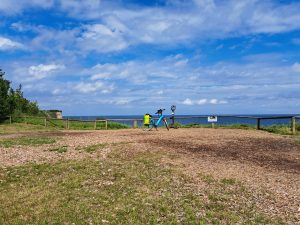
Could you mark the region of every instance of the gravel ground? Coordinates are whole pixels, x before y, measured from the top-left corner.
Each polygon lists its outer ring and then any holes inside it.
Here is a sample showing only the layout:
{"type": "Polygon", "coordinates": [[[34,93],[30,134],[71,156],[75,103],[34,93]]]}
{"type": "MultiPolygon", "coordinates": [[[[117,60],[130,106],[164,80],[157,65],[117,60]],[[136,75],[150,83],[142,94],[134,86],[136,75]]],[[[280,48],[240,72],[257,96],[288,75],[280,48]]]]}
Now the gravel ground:
{"type": "MultiPolygon", "coordinates": [[[[141,151],[164,151],[175,156],[162,158],[162,163],[176,165],[188,174],[196,178],[198,174],[208,174],[218,179],[227,178],[237,179],[253,189],[259,207],[268,213],[284,215],[292,214],[296,223],[300,221],[300,144],[289,138],[260,131],[251,130],[199,128],[195,129],[180,129],[168,131],[164,129],[149,132],[138,129],[109,131],[67,132],[57,132],[22,134],[21,135],[57,137],[58,143],[39,146],[19,146],[8,148],[0,147],[0,167],[4,167],[20,165],[30,162],[41,163],[67,159],[96,158],[105,158],[111,149],[111,145],[107,145],[103,150],[92,154],[78,151],[75,147],[82,147],[102,143],[130,143],[122,146],[125,150],[134,152],[141,151]],[[68,146],[68,151],[64,153],[50,152],[49,149],[60,146],[68,146]],[[261,192],[267,193],[271,198],[260,197],[261,192]]],[[[1,139],[21,136],[17,135],[1,135],[1,139]]]]}

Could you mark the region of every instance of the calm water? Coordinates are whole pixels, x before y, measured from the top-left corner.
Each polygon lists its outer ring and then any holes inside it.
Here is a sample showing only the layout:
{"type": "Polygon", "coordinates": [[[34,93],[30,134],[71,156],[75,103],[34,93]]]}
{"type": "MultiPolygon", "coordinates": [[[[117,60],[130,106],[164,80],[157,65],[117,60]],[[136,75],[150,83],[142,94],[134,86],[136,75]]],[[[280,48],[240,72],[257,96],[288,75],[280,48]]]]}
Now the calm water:
{"type": "MultiPolygon", "coordinates": [[[[226,117],[218,116],[218,120],[217,124],[225,125],[236,124],[241,124],[256,125],[256,119],[246,118],[240,118],[226,117]]],[[[129,115],[124,116],[120,115],[121,116],[67,116],[63,118],[76,119],[86,120],[105,119],[143,119],[143,115],[137,115],[127,116],[129,115]]],[[[190,118],[186,119],[176,119],[175,122],[177,122],[181,124],[209,124],[209,123],[206,118],[190,118]]],[[[287,125],[291,123],[291,119],[270,119],[266,120],[261,120],[261,125],[264,126],[269,126],[274,125],[283,124],[287,125]]],[[[253,116],[261,117],[280,116],[289,116],[291,115],[283,114],[269,115],[263,114],[265,115],[250,115],[253,116]]],[[[124,120],[125,121],[116,121],[119,123],[127,124],[131,126],[133,122],[124,120]]],[[[142,121],[138,121],[140,127],[142,125],[142,121]]],[[[165,115],[168,119],[171,115],[165,115]]],[[[179,116],[189,116],[187,115],[176,115],[179,116]]],[[[300,123],[300,119],[296,119],[298,120],[296,121],[300,123]]]]}

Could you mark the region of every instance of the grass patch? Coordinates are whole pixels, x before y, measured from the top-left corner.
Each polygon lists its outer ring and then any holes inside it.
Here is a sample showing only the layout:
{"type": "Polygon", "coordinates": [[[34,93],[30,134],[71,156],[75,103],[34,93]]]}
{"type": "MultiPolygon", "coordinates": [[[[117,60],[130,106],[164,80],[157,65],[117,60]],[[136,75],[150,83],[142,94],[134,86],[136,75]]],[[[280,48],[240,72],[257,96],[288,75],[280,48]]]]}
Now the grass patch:
{"type": "Polygon", "coordinates": [[[199,175],[202,181],[206,182],[208,184],[214,183],[215,181],[215,179],[210,175],[208,175],[200,173],[199,175]]]}
{"type": "Polygon", "coordinates": [[[75,148],[75,150],[84,151],[88,153],[92,153],[98,150],[104,149],[105,148],[109,146],[116,146],[123,145],[131,143],[132,142],[116,142],[112,143],[100,143],[92,145],[86,146],[80,146],[75,148]]]}
{"type": "Polygon", "coordinates": [[[185,124],[175,123],[174,127],[179,128],[211,128],[211,125],[209,124],[193,124],[195,123],[189,124],[185,124]]]}
{"type": "Polygon", "coordinates": [[[257,128],[253,125],[243,124],[232,124],[228,125],[218,125],[218,127],[223,128],[238,129],[247,129],[245,130],[251,129],[255,129],[257,128]]]}
{"type": "Polygon", "coordinates": [[[51,144],[56,142],[57,141],[53,138],[45,137],[19,137],[21,138],[17,138],[5,139],[0,141],[0,146],[8,148],[9,147],[17,146],[21,145],[26,146],[31,145],[29,146],[34,146],[46,144],[51,144]]]}
{"type": "MultiPolygon", "coordinates": [[[[271,125],[273,126],[269,126],[261,127],[261,130],[282,135],[292,135],[291,127],[288,125],[271,125]]],[[[226,125],[216,124],[215,123],[214,128],[219,129],[217,128],[236,129],[243,129],[245,130],[256,129],[256,126],[254,125],[242,124],[232,124],[226,125]]],[[[175,123],[175,127],[178,128],[210,128],[213,126],[210,124],[190,124],[182,125],[184,124],[175,123]]],[[[296,130],[298,133],[299,135],[300,129],[300,123],[296,123],[296,130]]]]}
{"type": "Polygon", "coordinates": [[[108,146],[110,144],[106,143],[98,143],[100,144],[96,144],[87,146],[80,147],[76,147],[75,150],[82,151],[84,151],[88,153],[92,153],[98,150],[100,150],[108,146]]]}
{"type": "MultiPolygon", "coordinates": [[[[22,117],[23,118],[15,118],[12,120],[13,122],[11,125],[7,124],[9,122],[5,121],[0,124],[0,133],[8,133],[9,130],[15,131],[34,130],[50,130],[65,129],[67,124],[66,125],[66,121],[62,120],[47,119],[47,123],[46,121],[47,126],[45,128],[45,122],[44,118],[27,117],[26,119],[22,117]],[[12,129],[9,128],[14,128],[12,129]]],[[[69,129],[76,130],[94,130],[94,121],[74,121],[70,120],[69,123],[69,129]]],[[[125,129],[130,128],[130,126],[125,124],[108,121],[107,125],[107,129],[125,129]]],[[[106,123],[102,121],[98,121],[96,125],[96,130],[101,130],[106,129],[105,124],[106,123]]]]}
{"type": "Polygon", "coordinates": [[[225,185],[234,185],[236,182],[236,180],[232,178],[223,178],[225,179],[221,179],[221,183],[225,185]]]}
{"type": "MultiPolygon", "coordinates": [[[[111,122],[109,120],[108,125],[108,129],[126,129],[130,128],[130,126],[125,124],[113,122],[111,122]]],[[[103,126],[102,129],[104,129],[103,126]]]]}
{"type": "Polygon", "coordinates": [[[60,146],[62,147],[53,148],[49,149],[49,151],[54,152],[63,153],[67,152],[68,146],[60,146]]]}
{"type": "Polygon", "coordinates": [[[49,131],[53,131],[58,130],[53,127],[45,127],[41,125],[24,124],[20,123],[15,123],[11,124],[0,124],[0,134],[7,134],[25,132],[30,132],[41,131],[45,132],[49,131]]]}
{"type": "MultiPolygon", "coordinates": [[[[254,125],[242,124],[227,124],[229,125],[216,124],[215,122],[214,127],[215,128],[221,128],[238,129],[255,129],[255,127],[254,125]]],[[[212,128],[212,125],[210,124],[188,124],[182,125],[184,124],[175,123],[175,127],[178,128],[212,128]]]]}
{"type": "Polygon", "coordinates": [[[284,135],[290,135],[292,134],[291,127],[286,125],[272,125],[274,126],[264,127],[261,129],[272,133],[274,133],[284,135]]]}
{"type": "Polygon", "coordinates": [[[34,164],[4,169],[0,169],[0,224],[131,224],[260,224],[280,224],[281,218],[271,218],[259,211],[255,206],[256,199],[239,183],[230,181],[230,185],[224,185],[224,181],[219,181],[208,175],[210,182],[207,188],[202,189],[200,194],[195,180],[180,172],[177,167],[166,167],[160,163],[161,153],[142,153],[128,156],[123,150],[118,150],[104,161],[87,160],[73,161],[62,161],[55,164],[34,164]]]}

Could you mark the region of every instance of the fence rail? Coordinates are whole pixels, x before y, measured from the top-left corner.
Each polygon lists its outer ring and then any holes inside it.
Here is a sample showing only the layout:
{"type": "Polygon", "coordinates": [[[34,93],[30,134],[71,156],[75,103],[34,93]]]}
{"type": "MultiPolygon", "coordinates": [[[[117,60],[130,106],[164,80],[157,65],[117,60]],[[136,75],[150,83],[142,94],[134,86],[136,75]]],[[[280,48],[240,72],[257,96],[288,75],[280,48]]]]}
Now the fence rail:
{"type": "MultiPolygon", "coordinates": [[[[97,122],[101,122],[105,123],[104,129],[108,129],[108,122],[118,122],[122,121],[127,122],[132,122],[132,128],[138,128],[138,122],[142,122],[144,120],[140,118],[109,118],[105,119],[85,120],[66,118],[60,119],[56,118],[40,117],[28,116],[16,117],[8,116],[0,118],[0,119],[4,119],[9,120],[10,125],[17,119],[22,119],[27,124],[31,118],[34,119],[41,119],[44,126],[47,127],[50,122],[53,125],[58,126],[57,124],[53,123],[53,121],[60,121],[63,123],[59,126],[67,129],[70,129],[70,122],[74,122],[93,123],[93,129],[97,130],[97,122]]],[[[277,116],[249,116],[227,115],[216,115],[220,118],[229,118],[248,119],[252,119],[256,120],[256,129],[260,130],[262,128],[261,124],[263,120],[289,119],[291,131],[294,135],[296,132],[296,119],[300,119],[300,115],[277,116]]],[[[200,119],[206,118],[209,116],[200,115],[202,116],[175,116],[175,120],[195,119],[199,118],[200,119]]],[[[212,123],[212,127],[214,127],[214,123],[212,123]]]]}

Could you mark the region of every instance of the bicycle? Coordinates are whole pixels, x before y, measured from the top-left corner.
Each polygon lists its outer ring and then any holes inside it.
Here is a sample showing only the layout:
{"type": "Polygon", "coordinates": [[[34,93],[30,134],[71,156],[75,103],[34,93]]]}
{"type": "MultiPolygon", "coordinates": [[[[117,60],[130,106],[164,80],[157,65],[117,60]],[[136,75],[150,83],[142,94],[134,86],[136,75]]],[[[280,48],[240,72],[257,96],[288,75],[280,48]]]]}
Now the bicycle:
{"type": "Polygon", "coordinates": [[[160,109],[154,114],[157,114],[159,117],[157,121],[155,123],[155,119],[153,118],[151,118],[148,131],[151,131],[154,127],[157,131],[158,130],[157,128],[161,122],[162,121],[163,121],[168,131],[169,129],[168,123],[166,118],[163,114],[163,111],[166,109],[160,109]]]}

